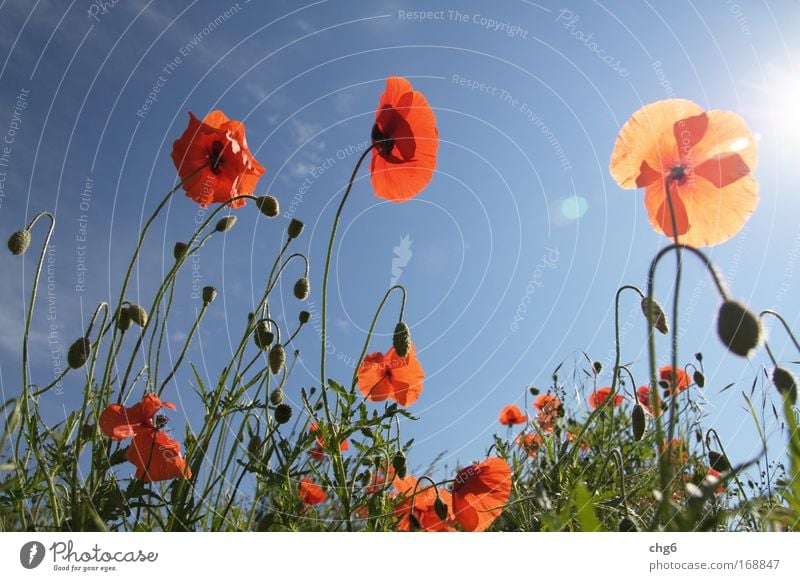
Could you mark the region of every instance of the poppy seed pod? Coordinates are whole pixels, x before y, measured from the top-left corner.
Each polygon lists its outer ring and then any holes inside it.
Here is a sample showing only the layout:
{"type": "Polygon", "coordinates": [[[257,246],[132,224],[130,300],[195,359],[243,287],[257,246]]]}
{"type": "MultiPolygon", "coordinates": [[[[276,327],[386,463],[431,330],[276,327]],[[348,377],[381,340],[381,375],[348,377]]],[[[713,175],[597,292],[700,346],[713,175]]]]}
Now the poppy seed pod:
{"type": "Polygon", "coordinates": [[[280,211],[279,201],[273,196],[268,195],[256,197],[256,205],[261,212],[268,217],[272,218],[278,215],[280,211]]]}
{"type": "Polygon", "coordinates": [[[90,342],[87,337],[82,337],[74,342],[69,348],[67,356],[68,365],[73,369],[77,369],[84,366],[88,359],[91,348],[90,342]]]}
{"type": "Polygon", "coordinates": [[[120,331],[124,332],[129,329],[132,321],[129,313],[127,308],[124,307],[119,310],[118,315],[116,319],[117,327],[120,331]]]}
{"type": "Polygon", "coordinates": [[[307,299],[309,295],[310,289],[310,285],[308,277],[302,277],[295,283],[293,291],[294,295],[297,299],[302,301],[307,299]]]}
{"type": "Polygon", "coordinates": [[[127,309],[128,314],[133,322],[142,327],[146,326],[148,319],[148,315],[146,310],[142,306],[134,304],[131,304],[127,309]]]}
{"type": "Polygon", "coordinates": [[[288,404],[282,403],[276,407],[274,415],[275,420],[280,424],[284,424],[288,422],[291,418],[292,414],[292,408],[288,404]]]}
{"type": "Polygon", "coordinates": [[[31,239],[31,233],[26,229],[15,232],[12,234],[8,241],[8,247],[12,254],[16,255],[20,255],[27,251],[30,245],[31,239]]]}
{"type": "Polygon", "coordinates": [[[216,223],[215,230],[218,232],[225,232],[231,229],[235,224],[237,220],[236,216],[230,215],[222,218],[216,223]]]}
{"type": "Polygon", "coordinates": [[[757,347],[761,339],[761,325],[759,319],[742,304],[731,300],[726,300],[719,309],[718,318],[718,333],[721,340],[731,352],[746,358],[752,350],[757,347]]]}
{"type": "Polygon", "coordinates": [[[778,367],[776,367],[773,372],[772,378],[775,385],[779,392],[786,398],[788,398],[790,404],[794,405],[797,398],[797,387],[795,379],[791,372],[785,369],[778,367]]]}
{"type": "Polygon", "coordinates": [[[401,479],[405,478],[407,475],[407,460],[405,454],[401,451],[397,451],[393,457],[392,462],[392,467],[394,468],[396,476],[401,479]]]}
{"type": "Polygon", "coordinates": [[[276,389],[270,393],[270,401],[272,404],[277,406],[283,402],[285,395],[283,389],[276,389]]]}
{"type": "Polygon", "coordinates": [[[636,442],[640,441],[643,436],[645,429],[645,415],[642,405],[637,404],[633,407],[632,414],[632,427],[634,439],[636,442]]]}
{"type": "Polygon", "coordinates": [[[268,356],[268,360],[270,369],[273,374],[278,374],[284,366],[286,358],[285,348],[279,343],[271,348],[268,356]]]}
{"type": "Polygon", "coordinates": [[[393,346],[398,356],[403,357],[407,357],[410,347],[410,331],[407,325],[401,321],[396,325],[393,336],[393,346]]]}
{"type": "Polygon", "coordinates": [[[298,318],[300,323],[303,324],[307,324],[310,319],[310,312],[306,311],[307,310],[303,310],[299,312],[298,318]]]}
{"type": "Polygon", "coordinates": [[[296,219],[292,219],[287,229],[287,234],[290,239],[294,239],[300,236],[304,228],[304,223],[301,221],[296,219]]]}
{"type": "Polygon", "coordinates": [[[641,308],[646,318],[650,323],[654,327],[661,333],[665,335],[669,333],[669,328],[666,316],[662,308],[658,302],[654,300],[651,301],[648,297],[644,297],[641,302],[641,308]],[[652,308],[652,316],[651,318],[650,311],[651,306],[652,308]]]}
{"type": "Polygon", "coordinates": [[[262,320],[257,323],[254,332],[254,341],[257,347],[262,350],[268,349],[274,339],[274,334],[270,331],[268,322],[262,320]]]}
{"type": "Polygon", "coordinates": [[[202,289],[202,299],[205,304],[209,304],[213,302],[217,295],[217,289],[212,286],[207,286],[202,289]]]}
{"type": "Polygon", "coordinates": [[[173,251],[173,255],[176,261],[181,260],[185,255],[189,249],[189,245],[183,242],[176,242],[173,251]]]}
{"type": "Polygon", "coordinates": [[[434,502],[434,511],[441,521],[446,521],[448,517],[448,509],[447,504],[440,498],[442,497],[437,496],[434,502]]]}

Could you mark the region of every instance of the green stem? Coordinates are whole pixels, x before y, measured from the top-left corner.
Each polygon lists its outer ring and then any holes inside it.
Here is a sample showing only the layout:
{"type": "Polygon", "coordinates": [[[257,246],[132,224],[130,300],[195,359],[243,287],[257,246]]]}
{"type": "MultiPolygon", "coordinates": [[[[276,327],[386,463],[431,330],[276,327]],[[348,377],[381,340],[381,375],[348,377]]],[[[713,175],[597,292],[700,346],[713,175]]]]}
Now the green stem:
{"type": "Polygon", "coordinates": [[[355,387],[358,380],[358,371],[363,360],[368,350],[370,341],[374,331],[377,321],[384,306],[390,295],[394,290],[398,290],[402,291],[402,300],[400,310],[399,321],[403,320],[404,313],[407,296],[407,292],[404,286],[398,284],[391,287],[387,290],[376,311],[372,320],[360,357],[356,363],[351,387],[355,387]]]}

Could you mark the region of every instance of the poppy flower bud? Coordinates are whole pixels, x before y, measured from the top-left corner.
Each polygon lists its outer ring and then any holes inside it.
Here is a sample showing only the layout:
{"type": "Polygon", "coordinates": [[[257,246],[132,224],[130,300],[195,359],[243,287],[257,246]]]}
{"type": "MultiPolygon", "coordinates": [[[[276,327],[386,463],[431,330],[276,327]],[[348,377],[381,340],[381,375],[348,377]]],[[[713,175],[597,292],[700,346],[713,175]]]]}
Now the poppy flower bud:
{"type": "Polygon", "coordinates": [[[90,342],[86,337],[82,337],[74,342],[70,347],[68,351],[67,358],[68,365],[73,369],[77,369],[83,367],[87,361],[91,348],[90,342]]]}
{"type": "Polygon", "coordinates": [[[131,304],[127,309],[128,314],[133,322],[142,327],[146,326],[148,319],[148,315],[146,310],[142,306],[134,304],[131,304]]]}
{"type": "Polygon", "coordinates": [[[202,289],[202,299],[205,304],[209,304],[214,301],[217,295],[217,289],[212,286],[207,286],[202,289]]]}
{"type": "Polygon", "coordinates": [[[402,321],[396,325],[393,336],[393,346],[398,356],[403,357],[407,357],[410,347],[410,332],[408,326],[402,321]]]}
{"type": "Polygon", "coordinates": [[[626,516],[621,519],[619,525],[619,532],[637,532],[637,528],[634,522],[630,518],[626,516]]]}
{"type": "Polygon", "coordinates": [[[189,249],[189,245],[183,242],[176,242],[173,251],[173,255],[176,261],[181,260],[185,255],[189,249]]]}
{"type": "Polygon", "coordinates": [[[286,358],[285,348],[279,343],[278,343],[272,347],[268,355],[268,360],[270,369],[273,374],[278,374],[284,366],[286,358]]]}
{"type": "Polygon", "coordinates": [[[275,420],[280,424],[284,424],[288,422],[291,418],[292,414],[292,408],[288,404],[282,403],[276,407],[274,415],[275,420]]]}
{"type": "Polygon", "coordinates": [[[407,475],[407,460],[405,454],[401,451],[397,451],[393,457],[392,462],[392,467],[394,468],[396,476],[401,479],[405,478],[407,475]]]}
{"type": "Polygon", "coordinates": [[[256,205],[261,212],[268,217],[272,218],[278,215],[280,212],[279,202],[273,195],[258,196],[256,200],[256,205]]]}
{"type": "Polygon", "coordinates": [[[703,388],[705,383],[705,381],[704,374],[698,370],[694,370],[696,371],[693,374],[693,380],[696,385],[701,388],[703,388]]]}
{"type": "Polygon", "coordinates": [[[757,347],[761,339],[761,327],[759,319],[743,305],[738,302],[727,300],[720,307],[718,315],[718,333],[721,340],[731,352],[743,357],[747,357],[751,350],[757,347]]]}
{"type": "Polygon", "coordinates": [[[645,316],[648,320],[651,326],[655,327],[661,334],[669,334],[669,328],[666,316],[662,308],[658,302],[654,300],[650,300],[648,297],[644,297],[641,302],[641,308],[645,316]],[[650,308],[652,308],[652,316],[650,313],[650,308]]]}
{"type": "Polygon", "coordinates": [[[300,312],[298,317],[301,324],[307,324],[310,319],[310,313],[305,310],[300,311],[300,312]]]}
{"type": "Polygon", "coordinates": [[[592,365],[594,370],[595,374],[600,374],[603,368],[602,363],[598,361],[594,361],[592,365]]]}
{"type": "Polygon", "coordinates": [[[731,466],[728,460],[725,455],[719,453],[714,451],[709,451],[709,460],[710,468],[718,472],[723,472],[731,470],[731,466]]]}
{"type": "Polygon", "coordinates": [[[641,440],[645,430],[645,415],[642,405],[637,404],[633,407],[632,414],[632,425],[634,440],[638,442],[641,440]]]}
{"type": "Polygon", "coordinates": [[[422,526],[417,516],[413,513],[409,513],[409,529],[413,532],[421,530],[422,526]]]}
{"type": "Polygon", "coordinates": [[[785,369],[778,367],[776,367],[773,372],[772,378],[775,385],[779,392],[786,398],[788,398],[790,404],[794,405],[797,398],[797,387],[795,379],[791,372],[785,369]]]}
{"type": "Polygon", "coordinates": [[[698,362],[702,363],[703,357],[701,352],[697,352],[696,354],[695,352],[695,357],[698,362]]]}
{"type": "Polygon", "coordinates": [[[290,239],[294,239],[300,236],[304,228],[304,223],[301,221],[296,219],[292,219],[287,229],[287,234],[290,239]]]}
{"type": "Polygon", "coordinates": [[[272,404],[277,406],[283,402],[285,395],[284,391],[281,389],[276,389],[270,393],[270,401],[272,404]]]}
{"type": "Polygon", "coordinates": [[[268,322],[262,320],[257,323],[254,332],[254,341],[257,347],[262,350],[266,350],[271,344],[274,339],[274,334],[270,331],[268,322]]]}
{"type": "Polygon", "coordinates": [[[230,215],[222,218],[216,223],[215,230],[218,232],[225,232],[231,229],[235,224],[237,220],[236,216],[230,215]]]}
{"type": "Polygon", "coordinates": [[[12,234],[8,241],[8,247],[13,255],[20,255],[27,251],[30,245],[31,239],[31,233],[26,229],[15,232],[12,234]]]}
{"type": "Polygon", "coordinates": [[[262,439],[257,434],[252,436],[248,444],[247,449],[248,453],[252,456],[255,457],[259,456],[260,451],[262,444],[262,439]]]}
{"type": "Polygon", "coordinates": [[[434,511],[441,521],[446,521],[448,517],[448,508],[446,503],[437,495],[437,496],[434,502],[434,511]]]}
{"type": "Polygon", "coordinates": [[[129,329],[132,321],[129,313],[127,308],[123,307],[119,311],[116,319],[117,327],[120,331],[124,332],[129,329]]]}
{"type": "Polygon", "coordinates": [[[306,300],[308,297],[310,289],[310,284],[308,278],[304,277],[298,280],[295,284],[293,289],[294,295],[298,300],[306,300]]]}
{"type": "Polygon", "coordinates": [[[540,393],[539,389],[533,386],[530,386],[529,388],[529,392],[530,392],[532,396],[536,396],[540,393]]]}

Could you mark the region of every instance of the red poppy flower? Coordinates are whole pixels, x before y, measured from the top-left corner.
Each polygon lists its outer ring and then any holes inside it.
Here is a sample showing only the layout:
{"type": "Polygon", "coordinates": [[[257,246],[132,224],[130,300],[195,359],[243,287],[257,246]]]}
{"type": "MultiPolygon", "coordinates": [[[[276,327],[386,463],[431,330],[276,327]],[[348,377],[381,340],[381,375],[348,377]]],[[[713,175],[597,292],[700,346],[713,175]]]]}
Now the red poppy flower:
{"type": "Polygon", "coordinates": [[[403,78],[389,77],[386,83],[386,88],[380,99],[372,132],[373,149],[370,169],[373,189],[377,196],[395,202],[402,202],[414,197],[430,182],[437,162],[438,134],[435,117],[425,97],[420,93],[414,91],[409,81],[403,78]]]}
{"type": "Polygon", "coordinates": [[[526,434],[519,434],[515,440],[515,443],[527,453],[531,457],[535,457],[537,454],[543,443],[542,438],[536,433],[531,432],[526,434]]]}
{"type": "Polygon", "coordinates": [[[664,366],[659,369],[659,374],[660,380],[668,383],[667,394],[672,395],[673,383],[674,383],[676,393],[679,393],[690,386],[691,380],[688,374],[683,369],[676,369],[674,375],[672,366],[664,366]]]}
{"type": "MultiPolygon", "coordinates": [[[[325,449],[325,444],[320,434],[315,437],[315,445],[309,450],[309,454],[314,461],[321,461],[324,455],[325,449]]],[[[346,451],[350,448],[349,440],[345,439],[340,443],[339,447],[341,451],[346,451]]],[[[309,431],[313,434],[319,432],[320,428],[319,424],[315,423],[311,423],[309,426],[309,431]]]]}
{"type": "MultiPolygon", "coordinates": [[[[417,486],[417,479],[410,475],[404,479],[394,478],[394,484],[401,502],[395,506],[393,514],[400,519],[397,525],[397,531],[408,531],[419,530],[429,532],[442,532],[453,531],[451,518],[441,519],[434,507],[437,496],[437,489],[433,486],[417,486]],[[413,501],[413,515],[415,519],[412,527],[412,499],[413,501]]],[[[445,490],[438,490],[438,496],[448,509],[448,515],[452,514],[452,503],[451,494],[445,490]]]]}
{"type": "MultiPolygon", "coordinates": [[[[191,111],[189,125],[182,135],[173,145],[172,158],[181,179],[187,195],[204,207],[212,203],[223,203],[239,195],[252,194],[260,177],[266,170],[252,155],[247,146],[244,126],[241,122],[230,120],[222,111],[211,111],[201,122],[191,111]]],[[[238,200],[230,204],[231,208],[245,206],[245,200],[238,200]]]]}
{"type": "MultiPolygon", "coordinates": [[[[588,397],[588,404],[591,409],[595,409],[603,403],[608,397],[611,391],[611,387],[603,387],[592,392],[588,397]]],[[[615,393],[612,405],[615,407],[619,406],[624,400],[623,396],[615,393]]]]}
{"type": "Polygon", "coordinates": [[[562,404],[559,398],[551,394],[542,394],[537,397],[533,405],[540,411],[537,415],[537,422],[541,431],[545,433],[551,433],[555,428],[555,423],[562,413],[562,404]]]}
{"type": "MultiPolygon", "coordinates": [[[[571,432],[566,432],[565,438],[567,442],[572,443],[576,441],[577,435],[571,432]]],[[[587,452],[591,449],[587,442],[584,440],[579,443],[579,449],[584,452],[587,452]]]]}
{"type": "Polygon", "coordinates": [[[504,407],[500,413],[499,420],[500,423],[507,426],[512,426],[518,424],[523,424],[527,422],[527,416],[522,412],[518,406],[511,404],[504,407]]]}
{"type": "Polygon", "coordinates": [[[480,463],[461,469],[455,479],[452,492],[452,503],[454,515],[457,521],[465,531],[482,531],[488,528],[501,513],[510,496],[511,486],[511,468],[502,458],[492,457],[480,463]]]}
{"type": "MultiPolygon", "coordinates": [[[[722,475],[718,471],[712,468],[708,468],[706,478],[710,483],[715,484],[720,481],[722,475]]],[[[724,493],[726,490],[725,486],[720,485],[715,488],[715,493],[720,494],[724,493]]]]}
{"type": "Polygon", "coordinates": [[[541,411],[552,411],[561,408],[561,402],[559,398],[554,395],[550,394],[540,394],[533,403],[534,407],[541,411]]]}
{"type": "Polygon", "coordinates": [[[651,405],[650,396],[651,398],[650,389],[648,386],[640,386],[637,390],[637,397],[639,402],[646,414],[653,416],[654,414],[651,405]]]}
{"type": "Polygon", "coordinates": [[[706,112],[695,103],[680,98],[655,102],[639,109],[623,127],[616,142],[610,164],[610,172],[620,186],[627,189],[645,188],[645,203],[651,223],[655,230],[673,238],[673,226],[666,197],[665,180],[669,178],[677,229],[678,242],[696,247],[715,245],[731,238],[740,230],[758,204],[758,183],[751,174],[757,163],[756,141],[741,118],[733,112],[714,110],[706,112]]]}
{"type": "Polygon", "coordinates": [[[406,357],[400,357],[392,346],[385,355],[378,352],[366,356],[358,372],[358,387],[367,400],[377,402],[390,398],[405,406],[413,404],[420,396],[423,386],[424,372],[415,354],[415,348],[412,342],[406,357]]]}
{"type": "Polygon", "coordinates": [[[128,408],[118,404],[110,404],[100,415],[99,424],[103,432],[112,439],[117,441],[134,438],[124,457],[136,467],[135,478],[146,482],[166,480],[178,477],[191,478],[191,473],[180,453],[180,444],[155,426],[152,420],[153,415],[163,407],[176,411],[175,405],[169,402],[162,402],[155,394],[147,393],[142,401],[128,408]]]}
{"type": "Polygon", "coordinates": [[[308,505],[314,505],[323,503],[327,498],[326,493],[317,485],[313,483],[310,477],[305,477],[300,483],[298,487],[298,493],[302,502],[308,505]]]}

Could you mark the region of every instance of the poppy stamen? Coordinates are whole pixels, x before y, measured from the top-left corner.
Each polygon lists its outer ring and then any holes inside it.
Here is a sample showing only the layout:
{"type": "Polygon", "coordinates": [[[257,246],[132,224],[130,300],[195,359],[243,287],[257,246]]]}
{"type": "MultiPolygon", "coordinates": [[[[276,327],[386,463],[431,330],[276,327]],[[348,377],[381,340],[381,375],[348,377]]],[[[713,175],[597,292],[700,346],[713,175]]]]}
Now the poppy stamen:
{"type": "Polygon", "coordinates": [[[221,166],[224,160],[222,156],[225,146],[221,141],[217,140],[212,143],[211,151],[209,155],[209,162],[211,171],[216,175],[221,174],[221,166]]]}

